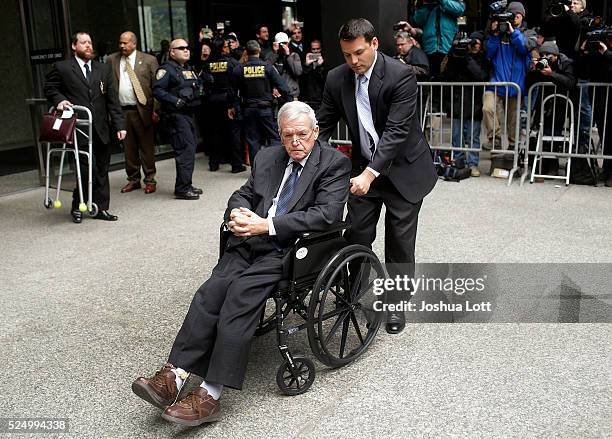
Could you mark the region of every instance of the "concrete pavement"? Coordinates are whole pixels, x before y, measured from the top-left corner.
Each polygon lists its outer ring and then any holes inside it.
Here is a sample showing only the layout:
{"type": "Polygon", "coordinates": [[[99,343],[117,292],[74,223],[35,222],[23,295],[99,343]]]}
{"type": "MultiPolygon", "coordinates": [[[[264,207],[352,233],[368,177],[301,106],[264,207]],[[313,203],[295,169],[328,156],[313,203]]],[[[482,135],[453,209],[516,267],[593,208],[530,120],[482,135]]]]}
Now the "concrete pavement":
{"type": "MultiPolygon", "coordinates": [[[[198,155],[194,184],[205,189],[200,201],[173,200],[174,161],[158,162],[159,188],[157,194],[118,193],[125,180],[122,170],[111,173],[111,212],[120,216],[116,224],[87,219],[80,225],[71,224],[68,210],[70,194],[63,191],[63,209],[44,210],[42,189],[0,198],[1,261],[0,267],[1,349],[5,372],[0,385],[1,417],[69,417],[70,431],[60,437],[89,438],[314,437],[540,437],[593,438],[612,437],[612,327],[607,323],[589,324],[410,324],[400,336],[389,336],[382,330],[371,348],[358,362],[334,371],[319,364],[313,389],[299,397],[284,397],[273,380],[280,361],[273,333],[255,340],[244,391],[225,390],[222,398],[223,418],[218,423],[184,431],[159,418],[159,411],[131,394],[130,385],[135,376],[151,374],[163,364],[195,290],[207,277],[217,258],[218,228],[227,198],[246,178],[246,174],[231,175],[227,166],[215,174],[206,171],[206,160],[198,155]]],[[[612,263],[609,232],[612,215],[612,189],[575,186],[556,188],[554,183],[506,187],[503,180],[484,177],[456,183],[440,182],[422,206],[416,259],[421,262],[563,262],[612,263]]],[[[293,350],[313,358],[303,332],[291,340],[293,350]]],[[[383,254],[382,223],[374,251],[383,254]]]]}

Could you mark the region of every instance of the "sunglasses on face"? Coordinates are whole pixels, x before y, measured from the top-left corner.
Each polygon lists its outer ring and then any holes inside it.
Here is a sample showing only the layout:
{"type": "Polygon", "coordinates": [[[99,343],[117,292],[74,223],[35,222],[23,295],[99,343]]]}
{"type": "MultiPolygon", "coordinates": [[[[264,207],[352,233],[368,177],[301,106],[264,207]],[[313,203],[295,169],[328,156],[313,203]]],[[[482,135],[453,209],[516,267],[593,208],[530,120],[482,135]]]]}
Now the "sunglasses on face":
{"type": "Polygon", "coordinates": [[[177,46],[179,47],[170,48],[173,50],[190,50],[189,46],[177,46]]]}

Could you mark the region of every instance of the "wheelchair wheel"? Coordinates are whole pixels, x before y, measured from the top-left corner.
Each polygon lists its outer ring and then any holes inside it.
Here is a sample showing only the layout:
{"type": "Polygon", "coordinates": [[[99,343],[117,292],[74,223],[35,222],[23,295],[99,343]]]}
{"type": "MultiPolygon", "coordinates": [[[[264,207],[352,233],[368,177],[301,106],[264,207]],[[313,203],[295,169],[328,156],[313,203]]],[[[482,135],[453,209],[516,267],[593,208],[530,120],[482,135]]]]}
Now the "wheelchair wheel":
{"type": "Polygon", "coordinates": [[[293,396],[301,394],[307,391],[311,386],[315,379],[315,367],[313,362],[305,357],[297,356],[293,358],[295,369],[292,371],[289,360],[285,360],[277,370],[276,379],[279,388],[285,395],[293,396]]]}
{"type": "Polygon", "coordinates": [[[320,273],[313,287],[309,308],[309,317],[307,323],[309,343],[314,354],[324,364],[331,367],[338,367],[350,363],[365,352],[374,339],[382,320],[381,313],[374,311],[372,305],[376,298],[372,292],[374,278],[386,278],[386,272],[375,254],[369,248],[359,245],[352,245],[342,249],[335,254],[320,273]]]}

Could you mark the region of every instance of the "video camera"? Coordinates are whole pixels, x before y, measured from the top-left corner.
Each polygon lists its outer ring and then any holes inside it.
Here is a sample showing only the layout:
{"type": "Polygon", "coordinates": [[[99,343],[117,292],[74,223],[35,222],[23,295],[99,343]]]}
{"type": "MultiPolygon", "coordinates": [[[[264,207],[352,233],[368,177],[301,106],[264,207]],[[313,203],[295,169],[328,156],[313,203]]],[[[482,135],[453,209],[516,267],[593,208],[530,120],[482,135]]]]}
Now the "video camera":
{"type": "Polygon", "coordinates": [[[505,33],[508,31],[510,24],[515,18],[514,13],[510,12],[504,12],[500,13],[496,13],[491,15],[491,22],[496,21],[499,23],[498,28],[499,32],[505,33]]]}
{"type": "Polygon", "coordinates": [[[453,41],[451,46],[450,53],[453,57],[460,58],[465,58],[469,51],[469,47],[473,44],[473,40],[468,37],[466,32],[458,32],[453,41]]]}
{"type": "Polygon", "coordinates": [[[548,10],[548,14],[553,17],[558,17],[566,13],[565,6],[570,7],[572,3],[572,0],[554,0],[549,6],[548,10]]]}
{"type": "Polygon", "coordinates": [[[586,34],[587,48],[590,51],[598,51],[600,46],[599,43],[601,42],[607,45],[609,40],[612,40],[612,27],[609,26],[587,32],[586,34]]]}
{"type": "Polygon", "coordinates": [[[503,12],[507,7],[507,0],[497,0],[492,2],[489,6],[489,11],[490,9],[491,14],[498,14],[503,12]]]}
{"type": "Polygon", "coordinates": [[[435,157],[434,164],[438,175],[447,181],[454,181],[459,182],[459,181],[470,177],[471,173],[471,169],[467,167],[463,158],[452,160],[450,152],[441,152],[435,157]]]}

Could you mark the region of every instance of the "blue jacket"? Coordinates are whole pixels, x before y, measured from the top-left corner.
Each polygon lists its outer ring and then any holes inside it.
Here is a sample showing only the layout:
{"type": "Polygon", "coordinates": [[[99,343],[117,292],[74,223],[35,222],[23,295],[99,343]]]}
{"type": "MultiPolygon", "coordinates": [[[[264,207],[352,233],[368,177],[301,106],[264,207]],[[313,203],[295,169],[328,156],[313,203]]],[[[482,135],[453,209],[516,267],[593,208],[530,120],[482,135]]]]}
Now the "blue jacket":
{"type": "Polygon", "coordinates": [[[423,29],[422,44],[423,42],[423,49],[428,55],[438,52],[448,54],[457,31],[457,18],[463,15],[465,9],[465,5],[463,1],[455,0],[440,0],[439,6],[422,6],[417,8],[413,18],[414,24],[423,29]]]}
{"type": "MultiPolygon", "coordinates": [[[[491,60],[493,66],[491,82],[513,82],[519,85],[522,94],[525,95],[526,90],[525,85],[525,78],[531,62],[531,55],[525,44],[525,38],[521,30],[515,29],[511,35],[509,40],[504,41],[500,35],[490,35],[486,41],[486,51],[488,59],[491,60]]],[[[497,94],[503,97],[506,93],[506,87],[497,87],[497,94]]],[[[517,94],[515,87],[510,87],[508,93],[511,98],[517,94]]],[[[494,90],[494,87],[487,87],[487,90],[494,90]]]]}

